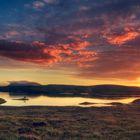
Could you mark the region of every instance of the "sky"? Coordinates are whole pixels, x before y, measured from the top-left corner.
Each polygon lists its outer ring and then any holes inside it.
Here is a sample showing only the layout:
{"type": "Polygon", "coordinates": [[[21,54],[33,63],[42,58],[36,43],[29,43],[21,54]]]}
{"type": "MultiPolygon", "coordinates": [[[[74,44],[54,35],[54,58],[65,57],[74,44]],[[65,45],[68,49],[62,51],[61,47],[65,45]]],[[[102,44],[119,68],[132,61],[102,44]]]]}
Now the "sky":
{"type": "Polygon", "coordinates": [[[31,81],[43,84],[63,84],[86,85],[109,84],[131,85],[140,86],[140,9],[140,0],[0,0],[0,84],[1,84],[13,81],[31,81]]]}

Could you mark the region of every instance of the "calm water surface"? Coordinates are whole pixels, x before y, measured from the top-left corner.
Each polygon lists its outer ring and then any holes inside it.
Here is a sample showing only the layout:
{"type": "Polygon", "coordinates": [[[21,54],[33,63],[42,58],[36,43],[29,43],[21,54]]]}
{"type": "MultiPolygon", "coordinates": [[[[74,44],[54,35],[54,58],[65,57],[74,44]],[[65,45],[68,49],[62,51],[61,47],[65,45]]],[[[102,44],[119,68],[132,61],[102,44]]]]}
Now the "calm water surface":
{"type": "Polygon", "coordinates": [[[3,93],[4,92],[0,93],[0,98],[2,98],[6,100],[7,101],[4,105],[3,103],[2,106],[86,106],[87,108],[87,105],[78,105],[81,103],[86,102],[96,103],[92,105],[88,105],[89,106],[109,106],[108,103],[117,102],[125,104],[128,104],[132,102],[137,99],[140,99],[140,97],[138,98],[131,98],[115,99],[102,99],[92,98],[76,97],[56,97],[40,96],[35,96],[27,97],[30,99],[26,101],[20,100],[14,100],[12,99],[17,99],[25,97],[23,96],[25,95],[19,96],[12,96],[8,93],[5,92],[3,93]]]}

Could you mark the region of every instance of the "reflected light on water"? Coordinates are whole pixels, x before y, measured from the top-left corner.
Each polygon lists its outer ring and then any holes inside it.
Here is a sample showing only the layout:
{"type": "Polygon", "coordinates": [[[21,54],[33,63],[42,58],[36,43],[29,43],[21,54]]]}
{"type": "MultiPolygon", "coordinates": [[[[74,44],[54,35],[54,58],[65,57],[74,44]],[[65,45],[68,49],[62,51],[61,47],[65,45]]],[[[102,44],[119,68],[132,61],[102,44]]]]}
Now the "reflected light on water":
{"type": "Polygon", "coordinates": [[[9,93],[0,93],[0,98],[2,98],[6,100],[7,102],[2,106],[87,106],[85,107],[92,106],[110,106],[109,103],[116,102],[126,104],[128,104],[139,98],[134,97],[122,99],[102,99],[92,98],[76,97],[55,97],[41,96],[29,97],[29,100],[26,101],[22,100],[12,100],[14,99],[23,98],[23,96],[10,96],[9,93]],[[84,102],[95,103],[91,105],[80,105],[80,103],[82,103],[84,102]]]}

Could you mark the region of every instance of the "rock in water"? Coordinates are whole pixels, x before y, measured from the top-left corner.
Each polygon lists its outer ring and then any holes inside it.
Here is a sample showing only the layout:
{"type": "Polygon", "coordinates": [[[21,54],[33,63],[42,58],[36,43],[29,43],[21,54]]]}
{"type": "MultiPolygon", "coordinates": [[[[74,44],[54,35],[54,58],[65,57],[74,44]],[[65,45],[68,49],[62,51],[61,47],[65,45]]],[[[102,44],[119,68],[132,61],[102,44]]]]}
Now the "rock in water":
{"type": "Polygon", "coordinates": [[[135,105],[140,105],[140,99],[137,99],[133,101],[132,104],[135,105]]]}
{"type": "Polygon", "coordinates": [[[2,104],[6,103],[6,100],[5,100],[1,98],[0,99],[0,104],[2,104]]]}

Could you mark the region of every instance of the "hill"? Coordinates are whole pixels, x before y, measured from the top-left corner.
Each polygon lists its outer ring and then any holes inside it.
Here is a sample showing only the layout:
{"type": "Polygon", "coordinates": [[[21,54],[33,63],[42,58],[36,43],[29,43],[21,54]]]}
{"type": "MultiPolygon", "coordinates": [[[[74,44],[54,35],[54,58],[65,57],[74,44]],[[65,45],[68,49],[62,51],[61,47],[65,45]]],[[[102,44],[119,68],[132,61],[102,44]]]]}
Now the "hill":
{"type": "Polygon", "coordinates": [[[11,94],[16,95],[14,94],[39,95],[57,96],[71,96],[88,97],[93,97],[104,98],[123,97],[140,96],[140,88],[138,87],[134,87],[115,85],[104,85],[88,86],[84,86],[66,85],[29,85],[26,84],[22,85],[11,84],[7,86],[1,86],[0,88],[0,92],[8,92],[11,94]]]}

